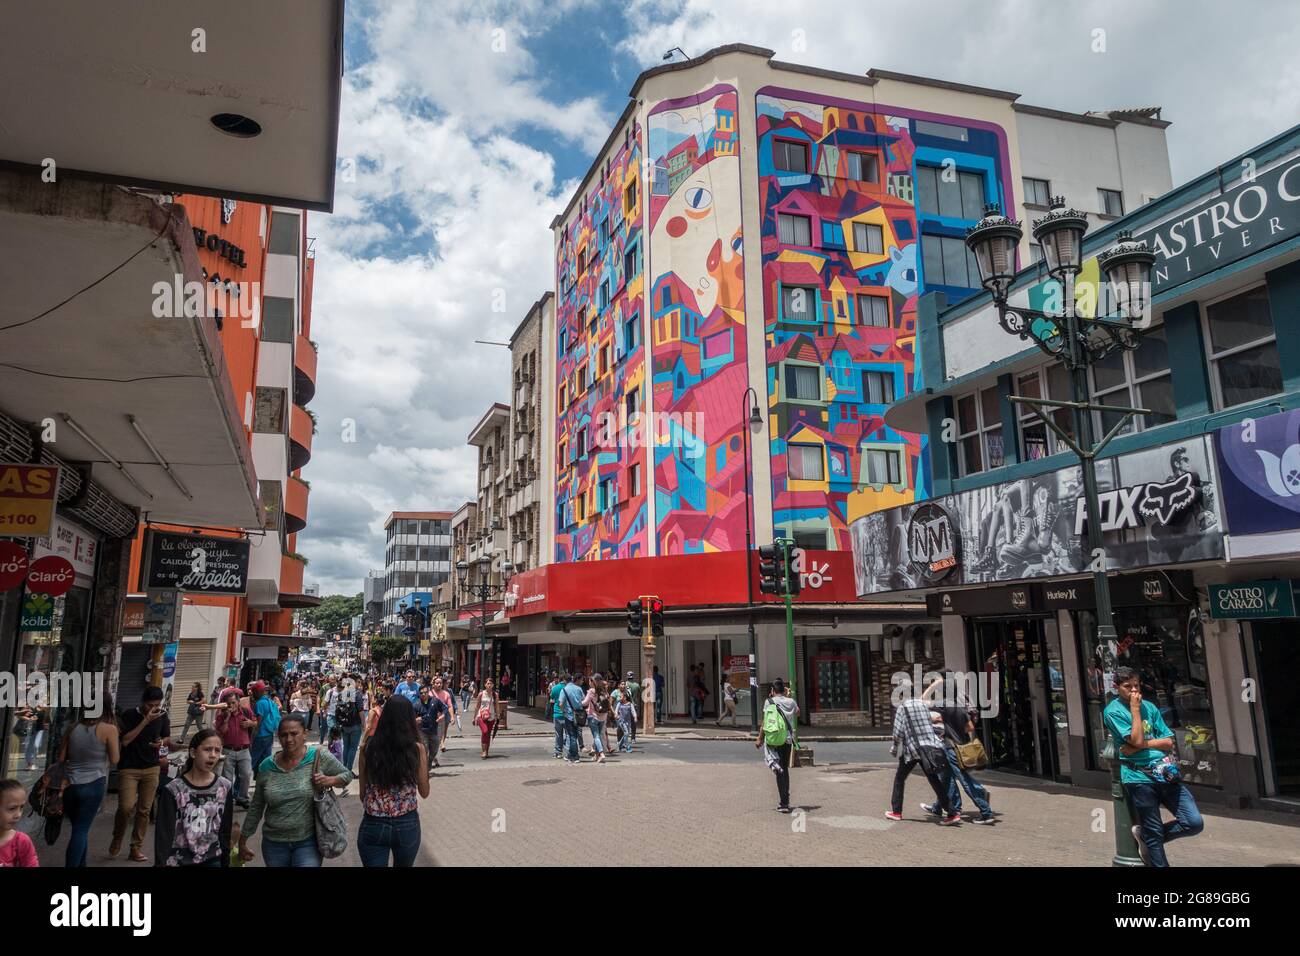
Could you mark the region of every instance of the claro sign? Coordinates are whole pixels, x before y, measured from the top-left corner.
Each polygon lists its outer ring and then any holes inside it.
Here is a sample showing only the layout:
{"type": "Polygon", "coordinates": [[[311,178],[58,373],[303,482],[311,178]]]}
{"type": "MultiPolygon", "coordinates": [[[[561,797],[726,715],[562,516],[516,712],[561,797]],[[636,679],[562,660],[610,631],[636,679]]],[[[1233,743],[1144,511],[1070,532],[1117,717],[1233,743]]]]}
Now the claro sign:
{"type": "Polygon", "coordinates": [[[1153,291],[1158,293],[1300,234],[1300,158],[1293,156],[1264,173],[1252,174],[1222,194],[1205,201],[1180,215],[1134,237],[1149,243],[1157,257],[1152,276],[1153,291]]]}

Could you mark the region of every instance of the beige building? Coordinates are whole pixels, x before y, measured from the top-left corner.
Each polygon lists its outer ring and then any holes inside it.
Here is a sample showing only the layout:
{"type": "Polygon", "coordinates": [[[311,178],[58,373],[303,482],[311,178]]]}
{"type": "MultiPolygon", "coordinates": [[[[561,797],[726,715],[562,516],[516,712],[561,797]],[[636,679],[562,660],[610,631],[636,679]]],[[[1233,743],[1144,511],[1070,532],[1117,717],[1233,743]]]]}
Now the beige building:
{"type": "Polygon", "coordinates": [[[507,552],[516,571],[536,567],[550,561],[549,531],[552,510],[541,490],[552,488],[553,461],[550,456],[550,428],[543,425],[552,420],[548,406],[551,394],[548,357],[552,346],[554,325],[553,294],[547,291],[532,307],[511,337],[512,386],[510,420],[510,469],[507,478],[506,514],[507,552]]]}

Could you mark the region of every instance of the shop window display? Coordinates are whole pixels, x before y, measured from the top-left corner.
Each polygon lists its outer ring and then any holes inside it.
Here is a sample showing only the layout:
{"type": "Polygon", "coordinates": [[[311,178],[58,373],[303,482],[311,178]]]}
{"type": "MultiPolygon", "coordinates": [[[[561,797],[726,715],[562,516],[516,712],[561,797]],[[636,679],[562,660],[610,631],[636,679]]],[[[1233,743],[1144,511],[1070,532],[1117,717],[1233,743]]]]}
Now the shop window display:
{"type": "Polygon", "coordinates": [[[1101,716],[1103,709],[1114,697],[1112,674],[1116,666],[1134,667],[1141,675],[1143,697],[1157,704],[1166,723],[1174,731],[1181,773],[1186,783],[1221,786],[1217,755],[1217,739],[1207,678],[1203,624],[1199,612],[1190,605],[1116,608],[1115,617],[1118,640],[1113,650],[1097,646],[1095,616],[1089,611],[1080,612],[1090,760],[1092,770],[1109,770],[1102,756],[1107,739],[1101,716]]]}

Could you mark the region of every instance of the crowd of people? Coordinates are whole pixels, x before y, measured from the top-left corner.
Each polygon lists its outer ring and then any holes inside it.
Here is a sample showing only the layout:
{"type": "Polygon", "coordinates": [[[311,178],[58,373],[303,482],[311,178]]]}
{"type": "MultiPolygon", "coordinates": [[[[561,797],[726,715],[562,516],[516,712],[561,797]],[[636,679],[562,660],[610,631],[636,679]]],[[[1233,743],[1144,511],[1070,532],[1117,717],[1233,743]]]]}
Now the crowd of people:
{"type": "Polygon", "coordinates": [[[606,763],[606,754],[614,750],[623,753],[632,753],[637,737],[640,709],[643,705],[654,707],[657,699],[656,681],[649,681],[644,689],[631,670],[621,681],[616,673],[587,675],[571,673],[563,676],[553,672],[546,688],[554,730],[554,757],[572,764],[580,763],[584,754],[598,763],[606,763]],[[616,736],[611,744],[610,733],[616,736]],[[590,741],[584,747],[587,735],[590,741]]]}

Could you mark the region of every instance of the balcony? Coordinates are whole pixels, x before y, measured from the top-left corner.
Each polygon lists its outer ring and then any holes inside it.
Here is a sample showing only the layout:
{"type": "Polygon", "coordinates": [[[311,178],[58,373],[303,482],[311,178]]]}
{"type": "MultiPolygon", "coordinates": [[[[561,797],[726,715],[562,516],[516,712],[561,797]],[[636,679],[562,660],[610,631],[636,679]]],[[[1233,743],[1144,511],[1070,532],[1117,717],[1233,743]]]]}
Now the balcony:
{"type": "Polygon", "coordinates": [[[516,459],[525,458],[530,453],[532,446],[531,434],[523,433],[516,436],[514,453],[516,459]]]}
{"type": "Polygon", "coordinates": [[[298,335],[295,342],[294,363],[294,402],[305,407],[315,395],[318,357],[317,349],[306,336],[298,335]]]}
{"type": "Polygon", "coordinates": [[[309,489],[308,484],[301,479],[290,476],[285,484],[285,495],[284,512],[287,531],[292,534],[300,531],[307,525],[307,512],[309,489]]]}
{"type": "Polygon", "coordinates": [[[311,457],[311,449],[315,423],[306,410],[299,405],[295,404],[290,406],[290,458],[289,471],[296,471],[305,466],[311,457]]]}
{"type": "Polygon", "coordinates": [[[282,555],[279,588],[281,594],[299,595],[303,593],[303,585],[305,566],[305,562],[289,555],[282,555]]]}

